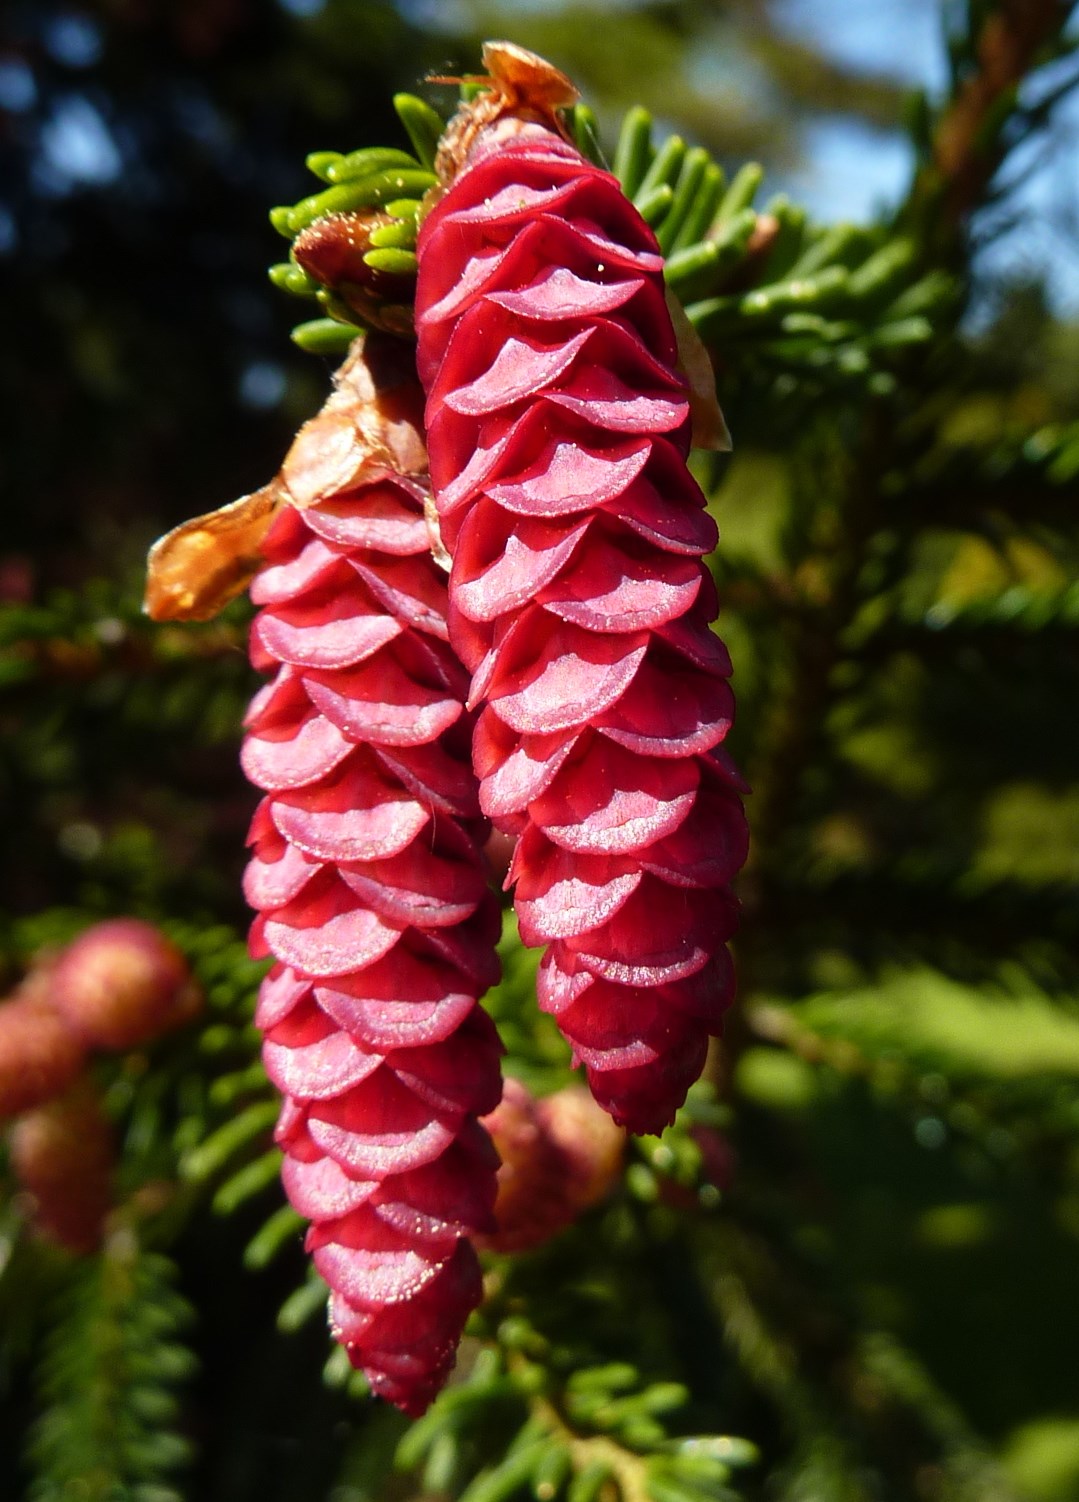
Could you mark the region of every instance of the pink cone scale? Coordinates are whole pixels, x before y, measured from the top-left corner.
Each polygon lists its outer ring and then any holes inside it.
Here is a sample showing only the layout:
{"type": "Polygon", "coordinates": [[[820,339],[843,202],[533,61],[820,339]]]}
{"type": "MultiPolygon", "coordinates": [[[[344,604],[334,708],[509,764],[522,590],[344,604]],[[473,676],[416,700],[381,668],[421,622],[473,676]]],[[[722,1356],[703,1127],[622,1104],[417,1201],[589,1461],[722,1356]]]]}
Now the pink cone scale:
{"type": "Polygon", "coordinates": [[[463,704],[468,680],[447,642],[445,576],[431,557],[422,443],[408,405],[422,402],[413,375],[404,389],[373,373],[382,345],[373,338],[341,368],[334,397],[300,435],[281,472],[287,496],[260,545],[264,564],[253,582],[252,660],[273,678],[251,703],[242,758],[248,776],[265,794],[253,820],[245,892],[258,915],[252,930],[252,951],[275,962],[262,986],[256,1019],[264,1034],[264,1065],[284,1100],[276,1136],[285,1153],[283,1179],[291,1204],[311,1222],[307,1245],[331,1292],[331,1327],[374,1390],[410,1414],[422,1413],[448,1374],[465,1319],[481,1298],[480,1268],[469,1237],[492,1230],[498,1156],[478,1120],[501,1099],[500,1043],[477,998],[497,979],[498,912],[480,853],[483,835],[463,704]]]}
{"type": "Polygon", "coordinates": [[[600,1103],[631,1132],[658,1132],[669,1123],[700,1071],[734,989],[727,944],[737,921],[730,883],[747,854],[741,783],[722,746],[733,716],[728,653],[710,628],[718,603],[703,557],[718,539],[702,493],[687,468],[692,419],[655,238],[611,175],[588,162],[561,134],[556,111],[575,97],[570,84],[549,65],[509,43],[485,48],[491,86],[450,125],[437,165],[444,189],[419,232],[416,318],[419,372],[427,392],[427,442],[442,539],[451,554],[449,638],[472,677],[468,703],[479,711],[473,744],[482,811],[518,841],[509,874],[524,942],[546,947],[539,978],[539,1005],[556,1018],[600,1103]]]}

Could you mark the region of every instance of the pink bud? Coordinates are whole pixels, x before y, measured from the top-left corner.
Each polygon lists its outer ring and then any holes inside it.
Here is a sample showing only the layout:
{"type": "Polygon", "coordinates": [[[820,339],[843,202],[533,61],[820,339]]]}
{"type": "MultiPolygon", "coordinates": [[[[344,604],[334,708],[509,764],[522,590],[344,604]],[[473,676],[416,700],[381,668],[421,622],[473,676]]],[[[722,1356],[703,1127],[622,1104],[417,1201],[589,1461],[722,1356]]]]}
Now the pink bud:
{"type": "Polygon", "coordinates": [[[95,924],[74,940],[62,954],[52,975],[52,995],[67,1022],[89,1048],[123,1051],[141,1045],[194,1016],[201,1004],[201,995],[182,953],[154,926],[136,918],[119,918],[95,924]]]}
{"type": "Polygon", "coordinates": [[[59,1011],[41,993],[49,985],[45,976],[33,973],[12,999],[0,1004],[0,1118],[12,1116],[42,1105],[68,1088],[78,1076],[84,1064],[83,1046],[59,1011]]]}
{"type": "Polygon", "coordinates": [[[507,1079],[500,1105],[483,1120],[501,1157],[495,1215],[498,1230],[482,1239],[484,1245],[498,1252],[515,1252],[540,1246],[574,1222],[582,1212],[605,1199],[620,1177],[626,1136],[580,1087],[570,1087],[537,1101],[518,1080],[507,1079]]]}
{"type": "Polygon", "coordinates": [[[22,1116],[12,1130],[10,1147],[11,1165],[17,1181],[32,1199],[32,1222],[43,1235],[77,1253],[91,1253],[100,1243],[104,1221],[111,1204],[111,1175],[114,1157],[112,1132],[95,1091],[86,1082],[68,1094],[22,1116]]]}

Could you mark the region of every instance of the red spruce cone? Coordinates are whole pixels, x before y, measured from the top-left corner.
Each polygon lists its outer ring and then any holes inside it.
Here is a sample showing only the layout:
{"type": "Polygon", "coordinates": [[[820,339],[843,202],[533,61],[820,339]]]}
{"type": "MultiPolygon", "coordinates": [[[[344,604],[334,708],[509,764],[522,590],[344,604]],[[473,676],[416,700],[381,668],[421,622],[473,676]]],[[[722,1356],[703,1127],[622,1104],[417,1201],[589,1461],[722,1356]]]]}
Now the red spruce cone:
{"type": "Polygon", "coordinates": [[[726,942],[737,922],[729,882],[746,857],[747,837],[738,776],[721,748],[733,715],[728,652],[709,628],[718,604],[704,557],[718,537],[689,469],[690,413],[655,237],[612,178],[555,133],[552,109],[573,96],[567,81],[541,60],[501,42],[484,49],[495,87],[450,126],[441,165],[451,184],[421,227],[416,315],[420,374],[427,389],[428,447],[443,540],[452,554],[450,636],[472,676],[470,704],[482,704],[473,746],[482,808],[499,829],[520,836],[509,876],[525,943],[548,946],[540,971],[540,1006],[556,1017],[601,1104],[632,1132],[657,1132],[668,1124],[700,1070],[734,988],[726,942]]]}
{"type": "Polygon", "coordinates": [[[285,1150],[284,1181],[291,1203],[312,1222],[307,1243],[330,1289],[332,1329],[376,1391],[412,1415],[422,1412],[447,1376],[465,1319],[481,1298],[480,1269],[469,1236],[491,1228],[497,1157],[477,1119],[500,1100],[500,1041],[476,998],[497,979],[498,907],[487,885],[481,850],[485,829],[468,760],[469,728],[462,715],[467,678],[447,643],[445,578],[431,557],[425,510],[425,457],[415,420],[422,399],[412,375],[403,387],[380,368],[393,356],[373,337],[338,372],[337,393],[299,436],[281,472],[293,503],[282,506],[263,542],[264,564],[250,591],[261,611],[252,630],[252,661],[275,678],[252,702],[243,754],[245,772],[267,795],[254,816],[245,895],[260,913],[252,932],[252,952],[277,960],[261,989],[258,1011],[267,1071],[285,1098],[276,1138],[285,1150]]]}
{"type": "Polygon", "coordinates": [[[484,1121],[502,1160],[498,1173],[498,1194],[495,1207],[496,1232],[483,1238],[483,1245],[502,1253],[537,1248],[571,1225],[583,1212],[604,1200],[620,1177],[625,1144],[624,1134],[599,1108],[584,1089],[571,1087],[537,1101],[516,1079],[507,1079],[500,1104],[484,1121]]]}
{"type": "Polygon", "coordinates": [[[68,1025],[89,1048],[124,1051],[148,1042],[193,1017],[201,1005],[201,994],[182,952],[151,924],[135,918],[119,918],[97,923],[82,933],[63,951],[51,975],[51,994],[68,1025]]]}
{"type": "Polygon", "coordinates": [[[75,1253],[86,1254],[99,1248],[106,1216],[111,1206],[111,1177],[114,1158],[113,1135],[95,1090],[85,1083],[68,1094],[22,1116],[12,1130],[10,1147],[11,1165],[16,1180],[33,1199],[33,1224],[40,1233],[75,1253]]]}

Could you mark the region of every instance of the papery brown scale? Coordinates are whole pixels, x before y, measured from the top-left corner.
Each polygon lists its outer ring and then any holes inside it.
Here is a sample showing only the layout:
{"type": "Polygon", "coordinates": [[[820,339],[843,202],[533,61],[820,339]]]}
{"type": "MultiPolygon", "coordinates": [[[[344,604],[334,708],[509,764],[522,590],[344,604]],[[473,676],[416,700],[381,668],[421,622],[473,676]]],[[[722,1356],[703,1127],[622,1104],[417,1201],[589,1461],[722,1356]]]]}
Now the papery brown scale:
{"type": "MultiPolygon", "coordinates": [[[[730,661],[711,627],[718,603],[703,559],[717,533],[685,460],[701,398],[695,384],[693,417],[655,237],[610,175],[588,163],[566,139],[545,100],[561,76],[541,59],[494,44],[491,91],[455,121],[439,169],[446,187],[420,229],[416,317],[419,372],[426,387],[429,458],[444,542],[452,554],[450,639],[472,674],[469,703],[480,710],[473,743],[482,809],[518,843],[509,873],[524,941],[549,946],[540,977],[540,1003],[557,1017],[601,1104],[633,1131],[661,1131],[698,1073],[734,987],[726,948],[737,912],[728,885],[745,856],[747,835],[736,783],[712,760],[731,724],[730,661]]],[[[713,400],[713,434],[724,432],[713,400]]]]}

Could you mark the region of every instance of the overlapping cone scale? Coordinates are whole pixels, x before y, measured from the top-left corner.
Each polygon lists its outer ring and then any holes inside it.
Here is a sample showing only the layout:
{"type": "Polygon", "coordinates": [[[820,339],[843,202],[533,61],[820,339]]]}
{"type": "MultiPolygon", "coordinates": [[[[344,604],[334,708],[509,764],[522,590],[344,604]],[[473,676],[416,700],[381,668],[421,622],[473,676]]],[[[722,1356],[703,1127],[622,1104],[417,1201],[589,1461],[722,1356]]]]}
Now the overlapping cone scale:
{"type": "Polygon", "coordinates": [[[245,893],[258,914],[252,930],[253,952],[274,958],[257,1007],[267,1071],[284,1097],[277,1138],[285,1153],[284,1182],[293,1206],[312,1222],[307,1244],[330,1290],[332,1329],[377,1392],[413,1415],[423,1411],[448,1374],[464,1321],[481,1297],[481,1272],[469,1237],[491,1229],[497,1155],[478,1121],[501,1097],[499,1040],[477,997],[496,979],[497,904],[486,883],[481,851],[484,826],[468,761],[470,735],[463,704],[469,682],[447,642],[445,579],[432,559],[424,509],[425,480],[417,465],[373,443],[364,400],[370,377],[364,352],[343,367],[333,405],[338,460],[331,476],[279,510],[263,542],[264,564],[250,591],[260,610],[252,630],[252,660],[273,677],[250,706],[243,759],[249,778],[266,793],[253,818],[245,893]],[[351,455],[341,422],[351,418],[351,455]]]}
{"type": "Polygon", "coordinates": [[[593,1093],[618,1122],[637,1132],[658,1132],[669,1122],[698,1073],[734,987],[726,944],[736,923],[729,883],[745,858],[747,841],[739,780],[721,748],[733,715],[727,653],[710,628],[718,603],[703,557],[717,539],[703,496],[687,467],[691,418],[655,238],[611,176],[591,164],[507,90],[500,113],[497,80],[478,127],[457,133],[468,143],[463,162],[420,230],[417,301],[418,367],[426,389],[430,465],[444,543],[452,553],[450,638],[471,675],[470,703],[480,711],[473,744],[482,808],[498,828],[519,838],[509,876],[525,942],[546,946],[538,992],[586,1068],[593,1093]]]}

